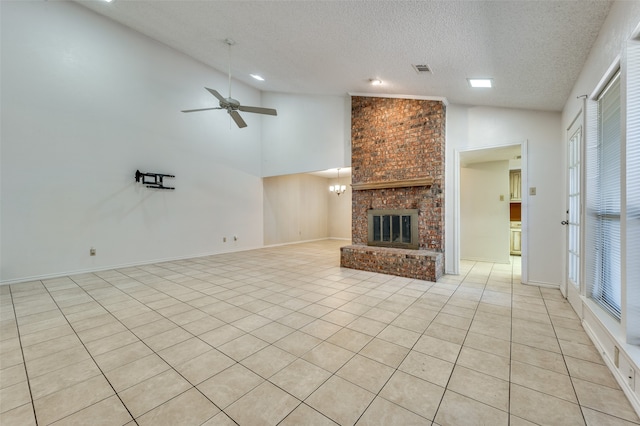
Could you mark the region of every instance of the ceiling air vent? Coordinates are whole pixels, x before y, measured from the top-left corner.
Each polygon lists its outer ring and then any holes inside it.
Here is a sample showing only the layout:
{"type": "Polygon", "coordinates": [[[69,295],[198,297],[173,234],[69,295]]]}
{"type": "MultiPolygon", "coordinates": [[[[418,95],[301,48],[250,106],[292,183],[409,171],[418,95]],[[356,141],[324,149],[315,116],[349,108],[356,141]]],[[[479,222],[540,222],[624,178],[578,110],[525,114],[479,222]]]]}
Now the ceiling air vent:
{"type": "Polygon", "coordinates": [[[420,74],[425,73],[431,73],[431,70],[429,66],[424,64],[419,65],[415,65],[414,63],[413,67],[416,71],[416,72],[420,74]]]}

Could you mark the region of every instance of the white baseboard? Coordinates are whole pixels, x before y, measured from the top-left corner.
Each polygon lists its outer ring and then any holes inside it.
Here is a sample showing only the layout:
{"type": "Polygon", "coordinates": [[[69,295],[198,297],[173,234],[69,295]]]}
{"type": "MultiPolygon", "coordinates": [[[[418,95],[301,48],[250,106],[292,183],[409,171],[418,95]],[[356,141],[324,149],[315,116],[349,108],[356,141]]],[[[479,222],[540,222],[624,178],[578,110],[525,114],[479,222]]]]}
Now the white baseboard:
{"type": "Polygon", "coordinates": [[[527,285],[542,287],[548,288],[559,289],[561,284],[555,283],[537,282],[535,281],[530,281],[526,282],[522,282],[522,284],[527,285]]]}
{"type": "Polygon", "coordinates": [[[90,268],[67,271],[25,277],[9,280],[0,281],[0,286],[40,280],[45,280],[63,277],[96,272],[139,266],[189,259],[228,253],[252,250],[258,249],[263,247],[245,247],[241,248],[222,251],[211,252],[175,257],[149,260],[104,266],[96,268],[90,268]]]}
{"type": "Polygon", "coordinates": [[[637,354],[629,352],[632,350],[637,353],[640,349],[628,347],[627,343],[622,343],[615,337],[604,323],[600,321],[597,314],[593,311],[589,305],[583,303],[583,310],[586,315],[582,320],[582,324],[585,331],[600,354],[602,358],[626,396],[636,413],[640,416],[640,393],[635,390],[640,388],[638,382],[640,379],[636,373],[634,381],[635,382],[629,383],[628,370],[631,368],[636,372],[640,371],[637,360],[637,354]],[[619,352],[618,359],[618,366],[615,365],[614,356],[614,348],[618,348],[619,352]]]}
{"type": "Polygon", "coordinates": [[[264,245],[263,248],[269,248],[285,246],[294,244],[298,244],[314,242],[327,240],[332,238],[318,238],[316,239],[303,240],[286,242],[274,244],[264,245]]]}
{"type": "MultiPolygon", "coordinates": [[[[327,240],[327,239],[336,240],[344,240],[341,238],[321,238],[309,240],[288,242],[279,244],[268,245],[253,247],[246,247],[228,250],[202,253],[184,256],[157,259],[126,263],[102,266],[95,268],[89,268],[66,271],[24,277],[8,280],[0,280],[0,286],[32,281],[52,279],[80,274],[97,272],[115,269],[147,265],[158,263],[210,256],[214,255],[272,247],[284,246],[288,245],[327,240]]],[[[343,239],[346,241],[351,241],[351,239],[343,239]]]]}
{"type": "Polygon", "coordinates": [[[505,265],[510,264],[510,261],[508,257],[506,261],[503,259],[484,258],[480,257],[466,257],[462,258],[461,256],[461,261],[481,262],[488,263],[493,263],[505,265]]]}

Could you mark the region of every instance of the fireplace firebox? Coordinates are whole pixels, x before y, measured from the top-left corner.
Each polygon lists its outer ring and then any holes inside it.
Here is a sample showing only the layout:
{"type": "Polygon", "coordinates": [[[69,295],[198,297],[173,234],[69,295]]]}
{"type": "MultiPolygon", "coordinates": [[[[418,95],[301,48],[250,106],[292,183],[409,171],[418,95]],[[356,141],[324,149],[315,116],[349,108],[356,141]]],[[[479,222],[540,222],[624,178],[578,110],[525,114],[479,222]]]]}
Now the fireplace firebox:
{"type": "Polygon", "coordinates": [[[418,209],[398,209],[378,210],[372,209],[368,211],[368,245],[409,249],[419,249],[418,226],[418,209]]]}

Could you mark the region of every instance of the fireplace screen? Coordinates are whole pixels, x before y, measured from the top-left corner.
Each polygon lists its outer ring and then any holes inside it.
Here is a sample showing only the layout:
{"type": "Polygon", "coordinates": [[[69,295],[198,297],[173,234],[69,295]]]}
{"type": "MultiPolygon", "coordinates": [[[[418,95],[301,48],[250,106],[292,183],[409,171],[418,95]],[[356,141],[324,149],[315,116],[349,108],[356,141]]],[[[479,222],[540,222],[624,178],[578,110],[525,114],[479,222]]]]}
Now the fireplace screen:
{"type": "Polygon", "coordinates": [[[386,246],[391,247],[417,249],[419,248],[418,235],[418,209],[405,209],[401,210],[368,210],[368,244],[375,246],[386,246]]]}

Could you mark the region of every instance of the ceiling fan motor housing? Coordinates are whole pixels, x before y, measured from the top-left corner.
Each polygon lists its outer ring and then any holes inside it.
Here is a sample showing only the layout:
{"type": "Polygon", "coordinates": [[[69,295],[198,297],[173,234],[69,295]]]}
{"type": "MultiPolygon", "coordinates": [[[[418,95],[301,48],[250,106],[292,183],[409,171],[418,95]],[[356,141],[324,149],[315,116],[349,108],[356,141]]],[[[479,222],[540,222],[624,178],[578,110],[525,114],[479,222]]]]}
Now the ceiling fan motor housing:
{"type": "Polygon", "coordinates": [[[240,102],[238,100],[228,97],[230,98],[225,98],[224,100],[220,100],[219,105],[220,103],[220,107],[228,109],[229,107],[233,110],[237,110],[240,106],[240,102]]]}

